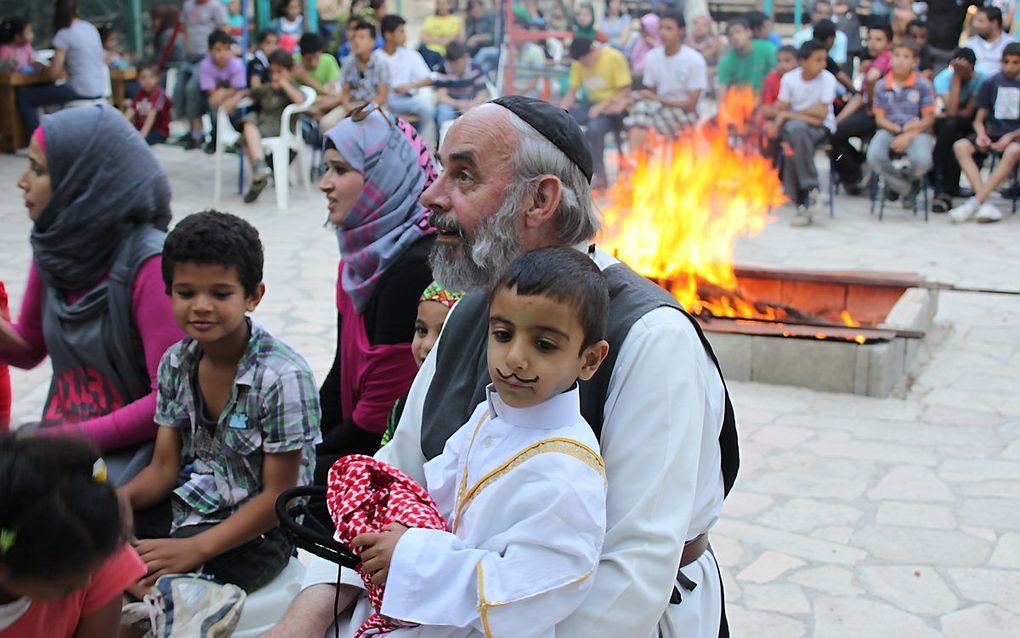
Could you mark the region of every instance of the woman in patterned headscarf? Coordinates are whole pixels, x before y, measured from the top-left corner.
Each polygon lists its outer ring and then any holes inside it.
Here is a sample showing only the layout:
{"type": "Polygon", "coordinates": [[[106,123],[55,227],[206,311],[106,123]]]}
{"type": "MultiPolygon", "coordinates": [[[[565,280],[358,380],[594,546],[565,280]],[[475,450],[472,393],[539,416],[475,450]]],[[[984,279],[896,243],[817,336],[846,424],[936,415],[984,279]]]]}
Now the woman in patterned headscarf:
{"type": "Polygon", "coordinates": [[[392,406],[409,388],[417,369],[411,348],[419,297],[432,280],[428,257],[435,235],[428,222],[428,211],[418,201],[421,192],[437,177],[430,153],[411,126],[372,107],[348,117],[326,134],[325,155],[327,170],[319,185],[328,200],[329,222],[336,230],[341,257],[337,290],[338,330],[336,359],[321,389],[323,443],[319,447],[315,483],[322,485],[333,460],[349,453],[372,454],[378,449],[392,406]]]}

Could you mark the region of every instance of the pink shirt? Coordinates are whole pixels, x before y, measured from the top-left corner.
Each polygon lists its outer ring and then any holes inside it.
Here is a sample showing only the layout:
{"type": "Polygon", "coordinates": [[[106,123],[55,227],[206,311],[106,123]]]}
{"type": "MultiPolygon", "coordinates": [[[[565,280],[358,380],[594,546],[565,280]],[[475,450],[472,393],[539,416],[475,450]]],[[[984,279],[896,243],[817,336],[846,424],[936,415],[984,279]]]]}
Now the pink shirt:
{"type": "Polygon", "coordinates": [[[33,59],[34,53],[33,48],[30,44],[26,44],[19,47],[12,45],[0,45],[0,61],[12,60],[17,67],[32,66],[34,61],[33,59]]]}
{"type": "MultiPolygon", "coordinates": [[[[184,335],[174,321],[169,298],[166,294],[161,269],[161,256],[150,257],[140,268],[133,283],[132,298],[133,319],[142,341],[151,389],[150,393],[105,415],[84,421],[46,428],[46,434],[81,434],[96,442],[104,451],[154,438],[158,428],[153,421],[155,410],[158,367],[162,356],[169,346],[183,339],[184,335]]],[[[13,326],[29,347],[17,350],[0,348],[0,360],[16,367],[28,369],[40,364],[48,354],[42,327],[43,283],[34,262],[30,269],[18,321],[13,326]]],[[[67,295],[68,303],[74,303],[89,291],[75,291],[67,295]]]]}
{"type": "MultiPolygon", "coordinates": [[[[31,602],[26,611],[9,626],[0,630],[0,638],[72,638],[82,618],[94,613],[115,599],[120,597],[126,588],[146,573],[146,566],[132,547],[125,543],[113,553],[92,575],[88,586],[58,600],[50,601],[31,602]]],[[[0,619],[4,619],[4,613],[0,610],[0,619]]]]}

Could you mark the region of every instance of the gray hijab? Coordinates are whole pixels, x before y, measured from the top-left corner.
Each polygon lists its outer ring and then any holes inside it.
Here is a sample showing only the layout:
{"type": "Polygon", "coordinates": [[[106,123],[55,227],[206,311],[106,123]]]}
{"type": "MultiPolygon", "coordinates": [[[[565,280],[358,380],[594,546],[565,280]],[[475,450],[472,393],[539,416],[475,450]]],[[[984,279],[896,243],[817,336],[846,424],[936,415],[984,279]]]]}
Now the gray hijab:
{"type": "Polygon", "coordinates": [[[30,236],[35,262],[46,285],[65,292],[91,288],[107,274],[123,241],[139,228],[147,224],[166,231],[170,220],[170,186],[167,176],[139,134],[120,112],[108,105],[71,108],[43,118],[42,125],[52,196],[36,220],[30,236]]]}

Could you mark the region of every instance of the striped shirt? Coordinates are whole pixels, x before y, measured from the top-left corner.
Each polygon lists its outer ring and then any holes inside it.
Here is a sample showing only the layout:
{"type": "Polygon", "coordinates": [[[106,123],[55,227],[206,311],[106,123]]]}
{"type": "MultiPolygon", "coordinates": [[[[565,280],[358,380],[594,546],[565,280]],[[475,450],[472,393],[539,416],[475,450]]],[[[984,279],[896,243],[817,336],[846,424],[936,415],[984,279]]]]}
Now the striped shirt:
{"type": "Polygon", "coordinates": [[[315,460],[315,444],[321,441],[318,391],[310,369],[304,359],[283,342],[274,338],[260,326],[250,322],[251,336],[237,367],[234,390],[218,418],[207,419],[198,411],[202,399],[195,392],[198,366],[202,353],[201,344],[188,337],[166,351],[159,366],[157,405],[154,420],[160,426],[179,429],[182,442],[181,457],[182,469],[172,496],[173,516],[172,530],[189,525],[221,522],[261,492],[264,455],[302,450],[302,469],[298,485],[311,484],[315,460]]]}

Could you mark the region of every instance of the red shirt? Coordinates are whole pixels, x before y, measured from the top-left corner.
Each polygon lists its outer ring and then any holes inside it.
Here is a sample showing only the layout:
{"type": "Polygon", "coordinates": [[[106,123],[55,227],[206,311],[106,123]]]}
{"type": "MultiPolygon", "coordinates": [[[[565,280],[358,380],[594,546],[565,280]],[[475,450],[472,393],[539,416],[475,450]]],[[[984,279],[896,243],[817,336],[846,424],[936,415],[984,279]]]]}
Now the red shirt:
{"type": "Polygon", "coordinates": [[[763,105],[770,105],[775,103],[778,99],[782,74],[777,70],[772,70],[764,79],[761,98],[763,105]]]}
{"type": "MultiPolygon", "coordinates": [[[[135,582],[146,573],[146,567],[132,547],[125,543],[118,549],[92,574],[89,585],[60,599],[42,602],[33,601],[25,611],[11,624],[0,631],[0,638],[72,638],[82,618],[96,612],[112,600],[121,596],[126,587],[135,582]]],[[[0,611],[0,622],[5,619],[0,611]]]]}
{"type": "Polygon", "coordinates": [[[137,129],[141,130],[151,110],[156,108],[157,114],[151,130],[169,137],[169,131],[171,119],[171,101],[160,87],[156,85],[151,92],[139,89],[131,105],[135,112],[134,125],[137,129]]]}

